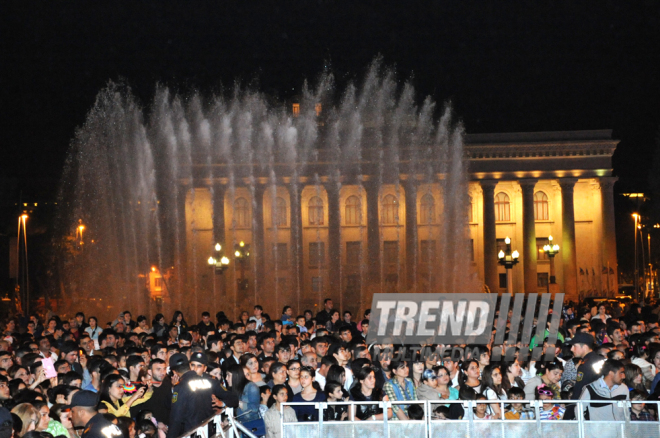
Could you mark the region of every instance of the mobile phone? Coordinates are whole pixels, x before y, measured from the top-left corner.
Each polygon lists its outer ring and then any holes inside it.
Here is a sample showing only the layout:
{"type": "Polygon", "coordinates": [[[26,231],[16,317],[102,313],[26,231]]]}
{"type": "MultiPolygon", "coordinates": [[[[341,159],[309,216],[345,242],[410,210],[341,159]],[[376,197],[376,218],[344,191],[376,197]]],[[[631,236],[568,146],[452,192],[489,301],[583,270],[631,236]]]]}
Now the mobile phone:
{"type": "Polygon", "coordinates": [[[140,382],[128,382],[130,383],[123,385],[124,393],[128,394],[132,394],[136,392],[141,388],[145,387],[147,386],[140,382]]]}

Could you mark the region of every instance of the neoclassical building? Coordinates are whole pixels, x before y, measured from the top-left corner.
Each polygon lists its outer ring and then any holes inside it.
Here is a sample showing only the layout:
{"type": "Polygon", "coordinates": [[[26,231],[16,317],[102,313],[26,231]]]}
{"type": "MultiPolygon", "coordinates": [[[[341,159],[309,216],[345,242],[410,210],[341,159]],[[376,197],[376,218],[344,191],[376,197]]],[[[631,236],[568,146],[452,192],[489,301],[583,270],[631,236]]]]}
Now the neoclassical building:
{"type": "MultiPolygon", "coordinates": [[[[433,291],[433,259],[436,255],[439,222],[443,220],[441,184],[406,173],[406,167],[377,184],[367,165],[357,184],[348,177],[339,184],[332,178],[333,162],[317,165],[310,163],[310,172],[293,179],[285,176],[274,186],[267,177],[258,176],[251,181],[241,180],[230,189],[227,176],[219,175],[204,185],[187,191],[185,211],[188,271],[200,289],[212,292],[215,300],[248,310],[255,301],[273,313],[290,304],[297,312],[307,308],[318,312],[324,297],[331,297],[338,308],[359,312],[370,306],[373,291],[410,291],[433,291]],[[215,274],[207,261],[218,241],[232,261],[225,273],[215,274]],[[233,259],[234,245],[241,241],[250,247],[250,255],[242,266],[233,259]]],[[[510,236],[512,248],[520,252],[520,263],[512,269],[513,292],[564,292],[572,299],[580,294],[613,293],[618,285],[613,196],[612,155],[618,143],[608,130],[590,131],[515,133],[465,135],[469,180],[469,205],[467,213],[471,270],[492,293],[506,293],[506,270],[498,264],[498,252],[505,248],[504,239],[510,236]],[[542,249],[551,235],[561,249],[553,262],[542,249]],[[550,284],[551,262],[554,266],[556,284],[550,284]]]]}

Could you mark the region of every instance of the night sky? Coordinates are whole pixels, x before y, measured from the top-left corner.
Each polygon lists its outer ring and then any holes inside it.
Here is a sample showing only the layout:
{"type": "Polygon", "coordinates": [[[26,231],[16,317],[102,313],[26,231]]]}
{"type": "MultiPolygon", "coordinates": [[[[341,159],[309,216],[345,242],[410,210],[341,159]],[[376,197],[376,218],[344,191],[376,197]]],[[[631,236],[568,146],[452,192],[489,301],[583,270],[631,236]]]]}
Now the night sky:
{"type": "Polygon", "coordinates": [[[313,80],[328,64],[340,82],[361,77],[369,63],[380,53],[386,65],[395,66],[401,80],[412,78],[420,99],[429,94],[437,101],[453,100],[457,117],[462,118],[469,133],[487,132],[610,129],[621,142],[613,160],[615,171],[625,186],[646,188],[660,124],[660,7],[656,1],[518,2],[408,1],[301,1],[236,2],[41,2],[13,1],[0,3],[0,144],[1,175],[18,178],[19,187],[32,196],[52,196],[59,180],[69,143],[77,126],[81,125],[99,90],[110,80],[124,79],[146,106],[158,81],[184,91],[196,88],[206,91],[232,86],[235,81],[258,84],[260,90],[283,99],[299,93],[304,78],[313,80]]]}

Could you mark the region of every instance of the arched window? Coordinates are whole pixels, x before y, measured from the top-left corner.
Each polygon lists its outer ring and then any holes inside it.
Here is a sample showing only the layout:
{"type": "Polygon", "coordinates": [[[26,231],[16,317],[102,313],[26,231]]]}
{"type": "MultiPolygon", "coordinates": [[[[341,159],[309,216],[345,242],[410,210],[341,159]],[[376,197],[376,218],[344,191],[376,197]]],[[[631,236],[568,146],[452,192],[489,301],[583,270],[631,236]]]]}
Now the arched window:
{"type": "Polygon", "coordinates": [[[234,219],[236,227],[246,228],[250,227],[251,218],[250,217],[250,211],[248,201],[244,198],[237,198],[234,203],[234,219]]]}
{"type": "Polygon", "coordinates": [[[273,226],[287,226],[287,216],[286,203],[284,199],[280,197],[276,197],[275,204],[272,213],[272,218],[273,226]]]}
{"type": "Polygon", "coordinates": [[[497,222],[506,222],[510,221],[510,200],[508,195],[503,192],[499,192],[495,197],[495,213],[497,222]]]}
{"type": "Polygon", "coordinates": [[[473,199],[470,195],[469,197],[468,212],[468,222],[470,223],[474,222],[473,211],[473,199]]]}
{"type": "Polygon", "coordinates": [[[435,204],[434,197],[429,193],[428,193],[421,197],[421,201],[420,222],[423,224],[430,224],[435,222],[435,204]]]}
{"type": "Polygon", "coordinates": [[[309,225],[324,225],[324,212],[323,201],[320,197],[316,196],[309,199],[308,210],[308,217],[309,225]]]}
{"type": "Polygon", "coordinates": [[[540,191],[534,194],[534,214],[535,220],[549,220],[548,197],[544,192],[540,191]]]}
{"type": "Polygon", "coordinates": [[[359,225],[361,222],[361,207],[359,197],[352,195],[346,200],[345,207],[345,221],[346,225],[359,225]]]}
{"type": "Polygon", "coordinates": [[[398,203],[395,196],[390,194],[391,195],[386,195],[383,199],[382,224],[398,224],[398,203]]]}

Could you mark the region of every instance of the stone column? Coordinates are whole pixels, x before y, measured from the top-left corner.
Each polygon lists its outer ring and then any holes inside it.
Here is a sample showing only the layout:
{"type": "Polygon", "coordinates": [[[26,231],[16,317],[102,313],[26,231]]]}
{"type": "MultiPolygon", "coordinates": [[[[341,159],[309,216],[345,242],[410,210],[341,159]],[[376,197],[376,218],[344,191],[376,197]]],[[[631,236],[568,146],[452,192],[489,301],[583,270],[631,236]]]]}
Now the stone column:
{"type": "Polygon", "coordinates": [[[524,280],[524,292],[528,294],[531,293],[537,293],[537,252],[535,226],[534,205],[534,190],[537,180],[533,179],[522,179],[518,181],[522,189],[523,205],[522,213],[523,223],[523,258],[524,280]]]}
{"type": "Polygon", "coordinates": [[[378,213],[379,209],[379,188],[374,181],[367,181],[362,184],[366,190],[367,206],[367,227],[368,249],[368,285],[379,284],[380,280],[381,261],[380,260],[380,240],[379,217],[378,213]]]}
{"type": "Polygon", "coordinates": [[[406,265],[406,290],[413,291],[416,285],[416,268],[418,265],[418,251],[416,251],[418,235],[417,232],[417,185],[412,174],[408,179],[403,182],[403,186],[405,190],[405,221],[406,265]]]}
{"type": "Polygon", "coordinates": [[[497,249],[494,197],[494,190],[497,184],[497,180],[481,180],[480,184],[482,188],[483,198],[483,234],[484,256],[484,282],[488,287],[492,293],[498,293],[499,287],[497,249]]]}
{"type": "Polygon", "coordinates": [[[605,289],[610,293],[615,294],[617,291],[617,274],[617,256],[615,226],[615,214],[613,198],[613,187],[618,177],[600,177],[602,216],[603,256],[602,254],[603,267],[608,268],[608,263],[612,273],[605,275],[605,282],[610,282],[605,289]]]}
{"type": "MultiPolygon", "coordinates": [[[[340,218],[339,195],[339,188],[336,181],[329,181],[325,186],[328,199],[327,212],[328,210],[328,253],[329,261],[328,265],[329,269],[329,296],[336,297],[339,299],[339,309],[345,309],[344,304],[344,298],[341,289],[340,266],[340,247],[341,243],[340,236],[340,218]]],[[[352,297],[345,297],[350,300],[352,297]]]]}
{"type": "Polygon", "coordinates": [[[575,185],[578,180],[575,178],[560,178],[558,182],[561,188],[562,194],[562,247],[560,251],[563,263],[564,292],[567,299],[578,300],[578,294],[576,254],[575,230],[574,207],[574,189],[575,185]]]}
{"type": "Polygon", "coordinates": [[[297,309],[301,310],[301,300],[304,296],[305,292],[304,273],[304,262],[302,217],[301,210],[301,196],[304,185],[300,182],[296,185],[290,185],[291,207],[291,242],[290,240],[292,266],[291,264],[292,273],[291,277],[294,284],[292,289],[295,291],[295,296],[297,304],[297,309]]]}
{"type": "Polygon", "coordinates": [[[264,212],[263,210],[264,196],[266,186],[259,183],[255,183],[253,194],[255,201],[253,205],[255,206],[253,213],[254,217],[253,230],[253,238],[251,260],[255,264],[256,274],[252,281],[254,285],[254,290],[257,295],[265,291],[266,282],[265,281],[265,265],[266,253],[264,245],[264,212]]]}
{"type": "Polygon", "coordinates": [[[225,242],[225,225],[224,202],[226,187],[218,183],[213,185],[213,234],[215,243],[220,243],[224,251],[225,255],[230,255],[232,251],[227,242],[225,242]]]}

